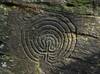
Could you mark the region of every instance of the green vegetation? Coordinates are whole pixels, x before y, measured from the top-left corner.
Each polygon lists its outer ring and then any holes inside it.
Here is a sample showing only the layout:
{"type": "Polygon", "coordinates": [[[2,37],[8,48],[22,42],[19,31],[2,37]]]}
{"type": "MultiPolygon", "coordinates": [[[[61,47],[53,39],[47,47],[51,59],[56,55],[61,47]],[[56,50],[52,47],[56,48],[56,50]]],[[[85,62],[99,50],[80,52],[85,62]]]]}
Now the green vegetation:
{"type": "Polygon", "coordinates": [[[44,9],[51,11],[64,11],[73,13],[78,14],[82,14],[86,15],[84,14],[92,15],[94,13],[93,8],[93,6],[91,0],[67,0],[65,4],[58,5],[60,4],[56,5],[49,5],[47,4],[43,5],[44,9]]]}

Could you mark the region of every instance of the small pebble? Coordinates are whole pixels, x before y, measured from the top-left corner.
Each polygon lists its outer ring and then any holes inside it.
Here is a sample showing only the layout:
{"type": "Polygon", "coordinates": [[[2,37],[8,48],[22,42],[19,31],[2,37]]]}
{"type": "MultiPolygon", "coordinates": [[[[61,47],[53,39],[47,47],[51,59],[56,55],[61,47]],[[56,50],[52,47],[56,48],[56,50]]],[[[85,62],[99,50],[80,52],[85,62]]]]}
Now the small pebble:
{"type": "Polygon", "coordinates": [[[4,45],[2,41],[0,41],[0,50],[4,48],[4,45]]]}
{"type": "Polygon", "coordinates": [[[6,66],[7,68],[7,63],[5,62],[1,63],[3,65],[1,66],[5,68],[6,66]]]}
{"type": "Polygon", "coordinates": [[[0,50],[4,48],[4,44],[1,44],[0,46],[0,50]]]}

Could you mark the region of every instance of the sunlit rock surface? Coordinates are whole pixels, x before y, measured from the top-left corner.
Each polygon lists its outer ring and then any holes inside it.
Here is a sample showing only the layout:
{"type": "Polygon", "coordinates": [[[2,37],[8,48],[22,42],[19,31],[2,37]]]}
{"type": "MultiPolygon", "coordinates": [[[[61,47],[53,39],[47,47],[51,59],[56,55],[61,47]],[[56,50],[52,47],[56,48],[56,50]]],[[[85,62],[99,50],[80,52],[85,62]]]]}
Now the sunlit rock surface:
{"type": "Polygon", "coordinates": [[[91,1],[93,0],[76,0],[78,1],[72,0],[22,0],[1,0],[0,3],[0,74],[99,74],[100,72],[100,7],[99,0],[91,1]]]}

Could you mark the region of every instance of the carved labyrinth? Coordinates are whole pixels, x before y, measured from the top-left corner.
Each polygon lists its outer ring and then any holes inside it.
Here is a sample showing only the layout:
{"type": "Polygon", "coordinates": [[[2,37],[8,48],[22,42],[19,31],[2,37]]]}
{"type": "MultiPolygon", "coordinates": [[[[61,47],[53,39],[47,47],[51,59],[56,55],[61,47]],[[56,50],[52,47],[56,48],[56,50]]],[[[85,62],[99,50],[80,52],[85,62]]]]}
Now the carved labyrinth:
{"type": "Polygon", "coordinates": [[[76,35],[72,33],[77,31],[75,27],[68,18],[67,18],[60,14],[49,13],[47,14],[40,14],[34,17],[33,18],[31,23],[33,24],[31,25],[29,24],[21,30],[21,40],[25,53],[29,58],[35,62],[36,62],[40,59],[41,59],[50,64],[54,64],[55,63],[60,59],[64,57],[69,57],[72,53],[74,49],[76,41],[76,35]]]}

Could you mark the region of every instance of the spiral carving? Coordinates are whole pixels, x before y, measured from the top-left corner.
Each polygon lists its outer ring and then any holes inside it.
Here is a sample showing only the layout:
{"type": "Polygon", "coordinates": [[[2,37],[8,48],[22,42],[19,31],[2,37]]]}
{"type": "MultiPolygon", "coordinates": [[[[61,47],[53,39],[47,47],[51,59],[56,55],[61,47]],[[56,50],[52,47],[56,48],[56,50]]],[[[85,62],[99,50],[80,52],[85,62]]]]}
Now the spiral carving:
{"type": "Polygon", "coordinates": [[[64,57],[69,57],[73,51],[75,46],[76,40],[76,35],[73,35],[72,31],[73,32],[77,31],[76,30],[75,26],[73,25],[69,19],[60,14],[50,13],[46,13],[48,14],[41,14],[37,15],[34,17],[33,18],[31,24],[32,22],[32,25],[28,24],[27,25],[24,29],[21,30],[21,41],[25,52],[28,57],[35,62],[36,62],[40,59],[42,59],[46,62],[50,64],[54,64],[55,63],[60,59],[64,57]]]}

